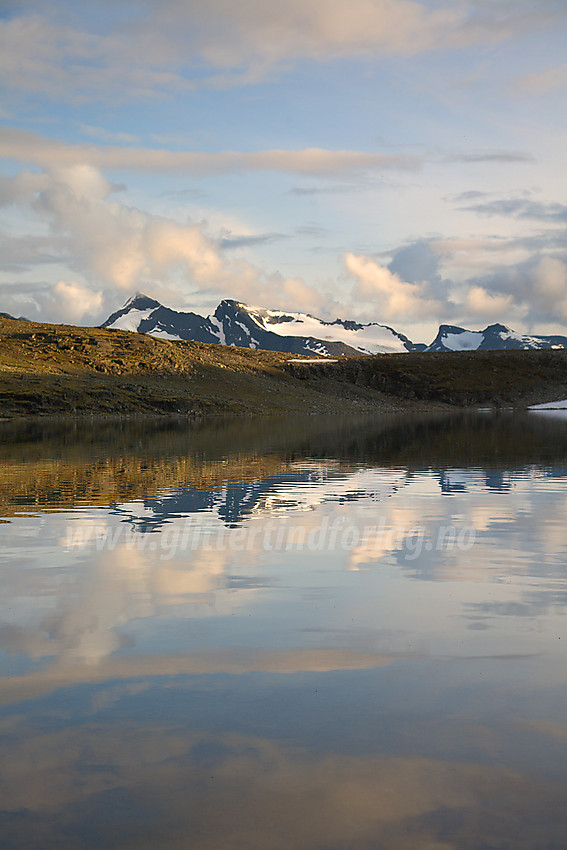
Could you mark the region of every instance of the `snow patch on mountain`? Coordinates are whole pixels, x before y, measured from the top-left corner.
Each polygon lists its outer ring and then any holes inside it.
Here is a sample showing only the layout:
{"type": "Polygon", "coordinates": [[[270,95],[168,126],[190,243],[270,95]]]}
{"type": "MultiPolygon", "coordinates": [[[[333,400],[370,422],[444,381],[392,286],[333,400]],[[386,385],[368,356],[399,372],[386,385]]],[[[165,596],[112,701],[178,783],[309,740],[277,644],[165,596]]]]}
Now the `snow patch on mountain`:
{"type": "Polygon", "coordinates": [[[220,344],[226,345],[226,339],[223,326],[221,322],[214,316],[208,318],[213,326],[217,328],[218,334],[218,340],[220,344]]]}
{"type": "Polygon", "coordinates": [[[461,333],[447,333],[443,338],[443,343],[447,349],[452,351],[471,350],[478,349],[483,339],[483,334],[480,332],[476,332],[463,330],[461,333]]]}
{"type": "MultiPolygon", "coordinates": [[[[129,312],[124,314],[115,320],[112,325],[107,326],[116,329],[136,332],[142,322],[148,319],[156,308],[151,308],[146,310],[133,309],[129,312]]],[[[160,329],[155,329],[154,334],[160,333],[160,329]]]]}
{"type": "Polygon", "coordinates": [[[360,352],[369,354],[403,352],[408,350],[406,344],[407,338],[387,326],[374,323],[365,325],[338,319],[333,322],[327,322],[305,313],[292,313],[242,305],[246,309],[251,319],[259,325],[262,329],[281,336],[311,337],[320,340],[332,342],[341,342],[356,347],[360,352]]]}
{"type": "Polygon", "coordinates": [[[567,337],[557,336],[535,336],[518,334],[503,324],[493,324],[480,331],[473,331],[455,326],[441,325],[434,341],[426,350],[433,351],[497,350],[567,348],[567,337]]]}

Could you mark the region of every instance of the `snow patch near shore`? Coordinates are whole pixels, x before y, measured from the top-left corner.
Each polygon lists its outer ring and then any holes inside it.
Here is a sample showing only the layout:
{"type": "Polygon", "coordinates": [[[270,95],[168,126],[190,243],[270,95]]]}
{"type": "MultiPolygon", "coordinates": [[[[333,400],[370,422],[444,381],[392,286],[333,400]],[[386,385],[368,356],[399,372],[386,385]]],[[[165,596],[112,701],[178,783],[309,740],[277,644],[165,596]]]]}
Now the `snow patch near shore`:
{"type": "Polygon", "coordinates": [[[537,405],[533,405],[528,408],[531,410],[567,410],[567,399],[537,405]]]}

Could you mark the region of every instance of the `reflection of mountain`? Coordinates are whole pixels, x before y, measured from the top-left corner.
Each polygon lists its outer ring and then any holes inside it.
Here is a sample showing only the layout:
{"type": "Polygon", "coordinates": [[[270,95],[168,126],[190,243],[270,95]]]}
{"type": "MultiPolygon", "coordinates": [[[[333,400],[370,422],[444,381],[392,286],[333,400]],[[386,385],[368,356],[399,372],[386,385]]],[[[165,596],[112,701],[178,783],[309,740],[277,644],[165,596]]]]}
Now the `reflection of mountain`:
{"type": "Polygon", "coordinates": [[[115,506],[113,513],[123,516],[135,530],[143,533],[156,531],[173,519],[209,512],[213,518],[230,528],[238,526],[242,521],[253,516],[280,516],[290,513],[310,510],[329,501],[344,503],[369,499],[379,501],[392,495],[411,479],[407,472],[376,469],[352,469],[338,465],[326,469],[322,466],[315,468],[292,467],[287,475],[226,484],[219,486],[169,492],[144,501],[144,515],[134,512],[128,503],[115,506]]]}
{"type": "MultiPolygon", "coordinates": [[[[342,465],[332,465],[326,468],[322,465],[316,469],[290,468],[286,475],[254,479],[247,482],[234,482],[217,486],[171,491],[145,500],[143,516],[127,503],[115,506],[113,513],[123,516],[135,531],[144,533],[158,531],[167,523],[178,518],[190,518],[196,514],[209,513],[213,521],[219,521],[228,528],[236,527],[248,518],[261,516],[267,518],[311,510],[328,502],[340,503],[372,501],[378,503],[397,494],[401,489],[411,484],[415,476],[408,470],[383,468],[352,468],[342,465]]],[[[431,468],[442,495],[464,494],[478,488],[479,492],[507,492],[512,488],[514,480],[524,477],[522,470],[511,473],[503,468],[470,469],[431,468]]],[[[539,470],[540,477],[567,475],[567,466],[539,470]]]]}
{"type": "Polygon", "coordinates": [[[211,510],[227,527],[234,527],[245,517],[250,515],[260,502],[280,486],[311,482],[315,479],[312,472],[298,472],[296,476],[274,476],[242,482],[234,482],[220,486],[196,488],[171,492],[145,500],[146,516],[138,517],[129,515],[127,504],[117,507],[116,511],[130,518],[135,529],[141,532],[155,531],[172,518],[185,517],[211,510]]]}
{"type": "Polygon", "coordinates": [[[491,490],[506,491],[511,487],[510,477],[507,471],[503,469],[441,469],[439,473],[441,491],[446,494],[453,494],[461,492],[466,492],[475,487],[491,490]]]}
{"type": "Polygon", "coordinates": [[[205,511],[224,499],[224,520],[230,525],[286,482],[301,483],[306,464],[318,462],[327,470],[331,460],[342,473],[361,468],[379,467],[409,472],[413,469],[453,470],[442,473],[442,486],[453,493],[459,486],[457,469],[479,470],[497,490],[505,485],[505,471],[564,465],[567,460],[567,429],[564,421],[517,414],[466,414],[321,416],[204,420],[192,424],[183,419],[139,422],[123,420],[116,422],[2,423],[0,429],[0,513],[6,517],[22,512],[145,501],[163,515],[193,512],[192,504],[205,511]]]}

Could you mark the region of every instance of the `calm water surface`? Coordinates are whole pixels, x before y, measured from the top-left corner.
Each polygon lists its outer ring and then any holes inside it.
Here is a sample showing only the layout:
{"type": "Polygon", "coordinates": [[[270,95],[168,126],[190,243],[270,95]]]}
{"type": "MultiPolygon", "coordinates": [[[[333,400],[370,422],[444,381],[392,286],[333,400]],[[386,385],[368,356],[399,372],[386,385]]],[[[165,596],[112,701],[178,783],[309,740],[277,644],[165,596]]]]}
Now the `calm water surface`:
{"type": "Polygon", "coordinates": [[[24,425],[4,422],[0,428],[0,846],[4,848],[189,848],[197,850],[449,850],[453,848],[567,848],[567,420],[538,414],[241,419],[237,421],[24,425]]]}

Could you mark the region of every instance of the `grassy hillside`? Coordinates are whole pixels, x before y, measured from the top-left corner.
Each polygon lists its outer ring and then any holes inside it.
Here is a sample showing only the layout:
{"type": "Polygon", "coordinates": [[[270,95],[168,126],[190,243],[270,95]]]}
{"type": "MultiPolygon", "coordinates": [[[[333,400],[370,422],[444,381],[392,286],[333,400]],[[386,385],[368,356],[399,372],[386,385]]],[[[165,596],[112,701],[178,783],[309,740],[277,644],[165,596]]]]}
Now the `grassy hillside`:
{"type": "Polygon", "coordinates": [[[23,322],[0,318],[0,416],[61,415],[188,414],[308,412],[389,411],[450,405],[463,406],[479,404],[524,406],[530,403],[567,397],[567,353],[563,351],[472,352],[427,354],[413,353],[342,359],[339,363],[326,365],[292,364],[290,354],[199,343],[162,340],[136,333],[23,322]]]}
{"type": "Polygon", "coordinates": [[[400,399],[443,403],[460,407],[482,405],[497,407],[522,406],[567,398],[567,350],[511,350],[509,351],[422,352],[343,359],[339,363],[313,368],[303,364],[288,366],[296,377],[301,378],[311,385],[322,378],[330,378],[358,386],[377,390],[400,399]]]}
{"type": "Polygon", "coordinates": [[[146,335],[122,331],[31,323],[2,319],[0,323],[0,416],[71,414],[195,414],[220,413],[333,412],[344,409],[365,410],[392,408],[391,404],[381,391],[344,385],[333,379],[324,379],[315,386],[307,386],[286,369],[290,354],[229,347],[202,343],[161,340],[146,335]]]}

